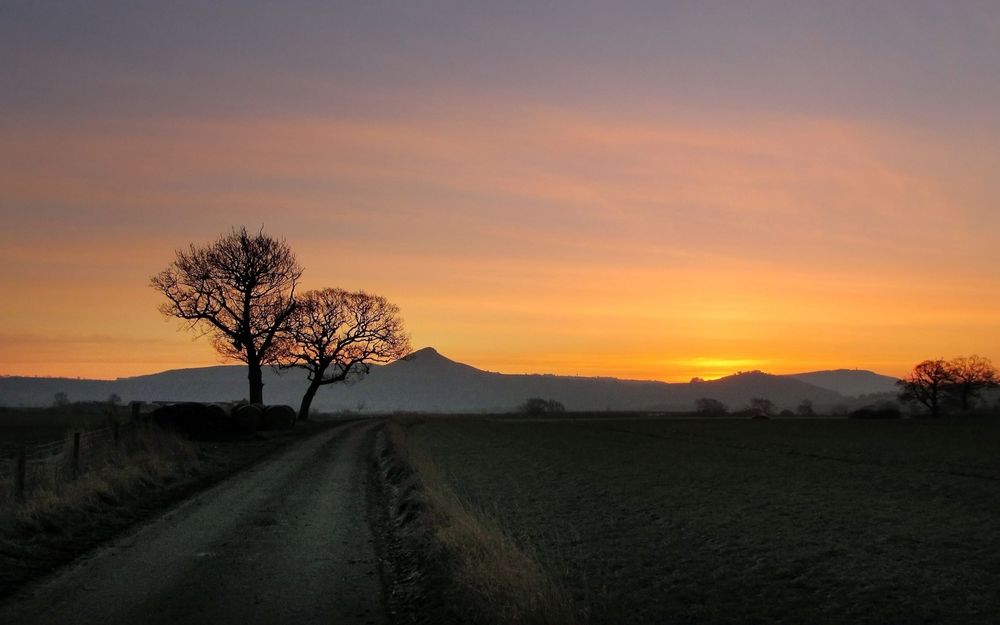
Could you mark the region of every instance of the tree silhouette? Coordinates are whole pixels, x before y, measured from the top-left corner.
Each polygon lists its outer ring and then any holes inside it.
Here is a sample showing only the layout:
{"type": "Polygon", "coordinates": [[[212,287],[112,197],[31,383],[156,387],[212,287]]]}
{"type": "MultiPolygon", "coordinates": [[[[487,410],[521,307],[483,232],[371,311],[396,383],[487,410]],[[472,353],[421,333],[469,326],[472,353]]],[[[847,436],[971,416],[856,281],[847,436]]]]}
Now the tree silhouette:
{"type": "Polygon", "coordinates": [[[770,417],[776,410],[776,406],[771,400],[764,398],[752,398],[749,402],[749,409],[758,416],[765,417],[770,417]]]}
{"type": "Polygon", "coordinates": [[[947,390],[949,394],[954,397],[963,411],[970,409],[981,390],[998,385],[998,374],[991,361],[987,358],[976,355],[956,358],[948,363],[951,379],[947,390]]]}
{"type": "Polygon", "coordinates": [[[940,416],[945,398],[952,383],[952,372],[948,362],[942,359],[926,360],[916,365],[911,373],[896,383],[901,389],[899,399],[905,402],[917,402],[926,407],[932,417],[940,416]]]}
{"type": "Polygon", "coordinates": [[[704,397],[696,400],[695,405],[696,412],[705,416],[725,416],[728,412],[728,407],[722,402],[713,398],[704,397]]]}
{"type": "Polygon", "coordinates": [[[295,308],[294,290],[303,271],[290,248],[285,242],[259,232],[251,236],[243,226],[208,244],[177,251],[175,260],[164,270],[151,279],[151,286],[165,295],[169,301],[159,308],[164,315],[188,321],[191,329],[197,328],[210,337],[217,352],[224,357],[244,361],[248,366],[249,398],[251,403],[263,403],[262,365],[276,363],[275,340],[295,308]]]}
{"type": "Polygon", "coordinates": [[[296,367],[305,369],[308,373],[309,384],[301,403],[298,418],[307,419],[313,398],[321,386],[347,380],[350,376],[367,374],[371,364],[388,362],[403,357],[410,352],[409,339],[405,332],[398,308],[383,297],[362,292],[349,292],[342,289],[326,289],[306,292],[301,296],[280,340],[280,363],[283,368],[296,367]]]}

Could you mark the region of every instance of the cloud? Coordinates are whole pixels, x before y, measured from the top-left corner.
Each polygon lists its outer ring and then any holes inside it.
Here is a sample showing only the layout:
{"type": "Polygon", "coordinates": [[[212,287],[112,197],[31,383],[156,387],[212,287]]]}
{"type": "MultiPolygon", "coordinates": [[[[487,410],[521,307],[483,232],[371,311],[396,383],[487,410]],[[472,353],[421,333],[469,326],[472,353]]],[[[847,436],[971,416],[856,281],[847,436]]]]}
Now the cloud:
{"type": "MultiPolygon", "coordinates": [[[[10,226],[0,235],[4,280],[22,301],[21,308],[2,307],[21,334],[77,323],[90,332],[101,322],[104,302],[139,302],[145,312],[128,324],[133,337],[155,314],[147,277],[167,264],[176,246],[207,240],[235,224],[260,224],[289,240],[307,266],[306,285],[368,288],[399,301],[416,336],[461,357],[464,349],[529,369],[551,361],[648,362],[645,378],[675,375],[655,362],[691,363],[709,345],[727,358],[796,362],[809,349],[858,362],[877,333],[887,354],[912,341],[914,328],[984,324],[955,331],[968,343],[997,310],[996,230],[975,226],[993,218],[988,186],[972,196],[957,193],[956,165],[932,167],[954,158],[950,152],[913,159],[913,152],[934,153],[936,145],[923,135],[855,120],[766,115],[710,117],[687,111],[627,119],[552,108],[510,109],[473,100],[410,115],[288,118],[156,118],[69,124],[45,120],[5,126],[0,154],[0,202],[10,226]]],[[[971,154],[969,167],[979,167],[979,154],[971,154]]]]}

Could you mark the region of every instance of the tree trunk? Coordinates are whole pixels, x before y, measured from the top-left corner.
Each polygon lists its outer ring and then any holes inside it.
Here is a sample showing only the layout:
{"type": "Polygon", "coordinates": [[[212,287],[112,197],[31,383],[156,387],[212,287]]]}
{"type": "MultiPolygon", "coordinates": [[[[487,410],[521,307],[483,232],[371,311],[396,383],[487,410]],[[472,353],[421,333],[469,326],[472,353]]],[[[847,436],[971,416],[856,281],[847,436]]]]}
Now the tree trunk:
{"type": "Polygon", "coordinates": [[[260,363],[256,363],[250,362],[248,366],[249,394],[249,402],[252,404],[263,404],[263,386],[261,366],[260,363]]]}
{"type": "Polygon", "coordinates": [[[311,382],[304,395],[300,406],[299,415],[299,420],[308,420],[310,408],[315,395],[321,385],[315,380],[311,382]]]}

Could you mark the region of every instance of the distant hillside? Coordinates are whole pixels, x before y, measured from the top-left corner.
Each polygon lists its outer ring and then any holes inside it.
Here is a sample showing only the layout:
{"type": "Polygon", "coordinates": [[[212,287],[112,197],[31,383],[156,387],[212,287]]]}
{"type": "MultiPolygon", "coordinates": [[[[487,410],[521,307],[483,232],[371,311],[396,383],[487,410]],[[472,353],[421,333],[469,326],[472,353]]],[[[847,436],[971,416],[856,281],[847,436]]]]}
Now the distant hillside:
{"type": "MultiPolygon", "coordinates": [[[[351,384],[337,384],[321,389],[313,405],[320,411],[359,410],[369,412],[413,411],[418,412],[496,412],[512,410],[530,396],[559,400],[570,410],[690,410],[699,397],[716,398],[735,410],[743,407],[754,397],[768,398],[781,407],[793,408],[804,399],[811,400],[818,409],[846,403],[845,397],[836,390],[792,376],[778,376],[757,372],[740,374],[712,381],[675,384],[660,382],[544,375],[511,375],[483,371],[447,358],[427,347],[402,360],[374,368],[365,379],[351,384]]],[[[113,392],[125,400],[225,401],[244,398],[247,394],[246,368],[242,366],[220,366],[174,370],[150,375],[106,381],[53,378],[0,377],[0,405],[50,406],[56,393],[65,392],[71,400],[104,400],[113,392]]],[[[265,398],[269,403],[284,403],[297,406],[307,384],[303,372],[264,370],[265,398]]]]}
{"type": "Polygon", "coordinates": [[[856,397],[863,395],[893,393],[897,391],[896,378],[879,374],[865,370],[838,369],[830,371],[819,371],[792,375],[788,376],[815,386],[835,391],[845,396],[856,397]]]}
{"type": "MultiPolygon", "coordinates": [[[[13,406],[51,406],[55,394],[61,392],[66,394],[71,401],[103,401],[113,393],[118,395],[126,402],[134,400],[149,401],[226,401],[244,399],[248,394],[247,371],[245,366],[236,365],[170,370],[154,374],[107,381],[65,378],[19,377],[0,377],[0,405],[13,406]]],[[[306,378],[300,371],[276,372],[266,367],[263,373],[267,402],[297,404],[306,388],[306,378]]]]}

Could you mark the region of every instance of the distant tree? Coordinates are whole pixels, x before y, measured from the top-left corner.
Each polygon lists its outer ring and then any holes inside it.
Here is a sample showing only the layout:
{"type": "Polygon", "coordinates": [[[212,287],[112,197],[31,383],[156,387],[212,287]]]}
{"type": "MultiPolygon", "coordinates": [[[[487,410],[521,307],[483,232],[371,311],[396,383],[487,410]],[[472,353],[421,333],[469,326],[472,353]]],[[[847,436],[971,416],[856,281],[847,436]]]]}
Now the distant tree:
{"type": "Polygon", "coordinates": [[[309,383],[299,408],[299,419],[308,419],[313,399],[321,386],[343,381],[351,377],[368,373],[371,364],[389,362],[403,357],[410,352],[409,340],[397,307],[383,297],[362,292],[349,292],[342,289],[325,289],[303,293],[279,341],[279,364],[285,368],[295,367],[305,369],[309,383]]]}
{"type": "Polygon", "coordinates": [[[53,403],[54,407],[64,407],[69,405],[70,401],[67,394],[64,392],[58,392],[54,394],[53,403]]]}
{"type": "Polygon", "coordinates": [[[295,308],[294,292],[303,271],[290,248],[285,242],[261,233],[251,234],[244,228],[236,229],[208,244],[177,251],[175,260],[163,271],[151,278],[151,285],[169,300],[159,308],[164,315],[189,322],[189,329],[199,328],[203,335],[209,335],[217,352],[224,357],[244,361],[248,366],[249,398],[251,403],[263,403],[262,365],[276,364],[275,340],[295,308]]]}
{"type": "Polygon", "coordinates": [[[121,404],[121,397],[115,393],[111,393],[105,402],[110,406],[114,407],[121,404]]]}
{"type": "Polygon", "coordinates": [[[728,407],[722,402],[716,399],[705,397],[696,400],[695,407],[696,412],[704,416],[725,416],[728,412],[728,407]]]}
{"type": "Polygon", "coordinates": [[[796,409],[796,414],[801,417],[810,417],[817,416],[812,402],[807,399],[803,399],[799,404],[796,409]]]}
{"type": "Polygon", "coordinates": [[[565,406],[559,401],[553,399],[547,400],[542,398],[534,397],[525,401],[518,409],[519,413],[531,415],[538,415],[558,413],[565,413],[565,406]]]}
{"type": "Polygon", "coordinates": [[[942,413],[943,405],[953,380],[951,368],[948,362],[942,359],[926,360],[916,365],[911,373],[896,383],[900,388],[899,399],[904,402],[918,403],[924,406],[932,417],[939,417],[942,413]]]}
{"type": "Polygon", "coordinates": [[[870,405],[852,411],[848,416],[853,419],[898,419],[902,417],[902,413],[898,404],[891,401],[883,401],[874,406],[870,405]]]}
{"type": "Polygon", "coordinates": [[[996,369],[988,358],[973,355],[968,357],[959,357],[948,362],[948,367],[950,378],[946,391],[949,395],[954,398],[963,411],[970,409],[982,390],[996,386],[1000,380],[996,369]]]}
{"type": "Polygon", "coordinates": [[[692,377],[689,383],[692,384],[699,384],[705,382],[704,378],[698,377],[692,377]]]}
{"type": "Polygon", "coordinates": [[[776,406],[771,400],[764,398],[752,398],[749,403],[750,410],[759,416],[763,416],[768,417],[774,414],[776,410],[776,406]]]}
{"type": "Polygon", "coordinates": [[[849,406],[845,404],[837,404],[832,407],[830,412],[832,416],[843,417],[848,416],[851,411],[849,406]]]}

